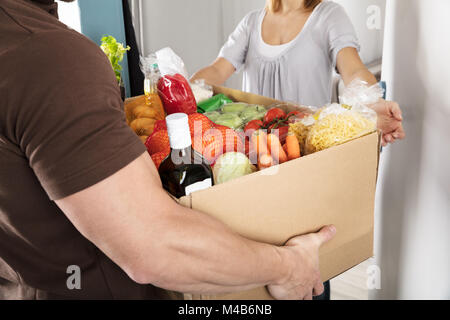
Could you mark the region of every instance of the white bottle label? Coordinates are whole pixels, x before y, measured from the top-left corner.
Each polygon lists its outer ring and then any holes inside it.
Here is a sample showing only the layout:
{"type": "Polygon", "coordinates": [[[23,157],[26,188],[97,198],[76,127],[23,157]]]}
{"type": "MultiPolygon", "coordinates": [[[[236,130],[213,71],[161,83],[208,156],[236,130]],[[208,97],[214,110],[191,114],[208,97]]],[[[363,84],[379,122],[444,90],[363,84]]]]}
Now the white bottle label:
{"type": "Polygon", "coordinates": [[[194,192],[199,191],[212,187],[212,179],[210,178],[204,180],[193,184],[188,186],[185,188],[185,192],[186,196],[187,196],[194,192]]]}

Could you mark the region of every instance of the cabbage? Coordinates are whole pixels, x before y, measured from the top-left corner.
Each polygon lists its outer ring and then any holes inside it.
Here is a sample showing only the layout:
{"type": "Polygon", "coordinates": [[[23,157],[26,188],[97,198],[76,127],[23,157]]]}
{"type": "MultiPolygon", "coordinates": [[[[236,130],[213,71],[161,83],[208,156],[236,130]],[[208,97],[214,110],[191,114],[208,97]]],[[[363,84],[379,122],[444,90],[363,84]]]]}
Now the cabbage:
{"type": "Polygon", "coordinates": [[[213,172],[214,174],[215,184],[220,184],[252,173],[257,171],[257,169],[243,153],[235,152],[230,152],[222,155],[218,158],[214,166],[213,172]]]}

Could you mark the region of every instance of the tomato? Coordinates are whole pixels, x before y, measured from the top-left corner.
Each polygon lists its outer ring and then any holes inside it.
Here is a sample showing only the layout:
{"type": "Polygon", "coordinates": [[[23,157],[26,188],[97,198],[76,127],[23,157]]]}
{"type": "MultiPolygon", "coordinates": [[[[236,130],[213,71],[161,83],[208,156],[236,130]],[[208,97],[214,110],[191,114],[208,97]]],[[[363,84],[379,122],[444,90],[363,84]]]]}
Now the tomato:
{"type": "Polygon", "coordinates": [[[258,130],[264,125],[262,121],[260,120],[252,120],[245,126],[244,131],[245,132],[247,132],[249,130],[258,130]]]}
{"type": "Polygon", "coordinates": [[[277,119],[279,120],[281,119],[285,119],[287,115],[286,114],[282,109],[278,108],[273,108],[269,110],[264,117],[264,124],[267,125],[277,119]]]}
{"type": "Polygon", "coordinates": [[[307,115],[300,111],[291,111],[287,116],[287,118],[291,121],[297,119],[301,119],[305,117],[307,115]]]}

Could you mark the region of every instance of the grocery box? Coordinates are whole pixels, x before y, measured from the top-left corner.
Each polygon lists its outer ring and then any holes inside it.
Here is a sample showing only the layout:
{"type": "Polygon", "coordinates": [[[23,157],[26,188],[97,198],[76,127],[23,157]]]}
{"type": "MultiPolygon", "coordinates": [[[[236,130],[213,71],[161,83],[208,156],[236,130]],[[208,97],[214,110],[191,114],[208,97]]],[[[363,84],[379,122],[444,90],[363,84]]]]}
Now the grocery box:
{"type": "MultiPolygon", "coordinates": [[[[216,218],[246,238],[276,245],[281,245],[294,236],[317,231],[325,225],[334,224],[338,231],[335,238],[320,249],[321,274],[324,281],[331,279],[373,256],[374,203],[378,169],[380,144],[379,133],[375,132],[338,146],[291,161],[205,190],[193,193],[178,200],[181,205],[203,212],[216,218]]],[[[223,93],[235,101],[253,104],[269,105],[280,102],[272,99],[223,87],[214,87],[215,94],[223,93]]],[[[244,292],[217,296],[199,295],[185,295],[185,299],[249,299],[262,300],[271,299],[265,287],[244,292]]],[[[291,112],[296,106],[284,106],[291,112]]]]}

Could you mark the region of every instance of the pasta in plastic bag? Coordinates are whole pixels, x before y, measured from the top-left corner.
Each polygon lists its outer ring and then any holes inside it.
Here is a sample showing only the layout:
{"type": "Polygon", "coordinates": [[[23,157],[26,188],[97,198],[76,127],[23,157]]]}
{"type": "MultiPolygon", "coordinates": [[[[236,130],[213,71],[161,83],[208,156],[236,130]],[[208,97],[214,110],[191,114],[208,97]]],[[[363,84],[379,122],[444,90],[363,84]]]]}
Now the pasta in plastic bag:
{"type": "Polygon", "coordinates": [[[309,129],[305,143],[305,153],[309,154],[333,147],[376,131],[377,127],[377,113],[368,106],[377,102],[383,95],[383,90],[377,85],[368,87],[367,83],[360,80],[355,80],[346,88],[342,96],[340,97],[343,104],[332,104],[320,110],[316,116],[317,120],[309,129]]]}

